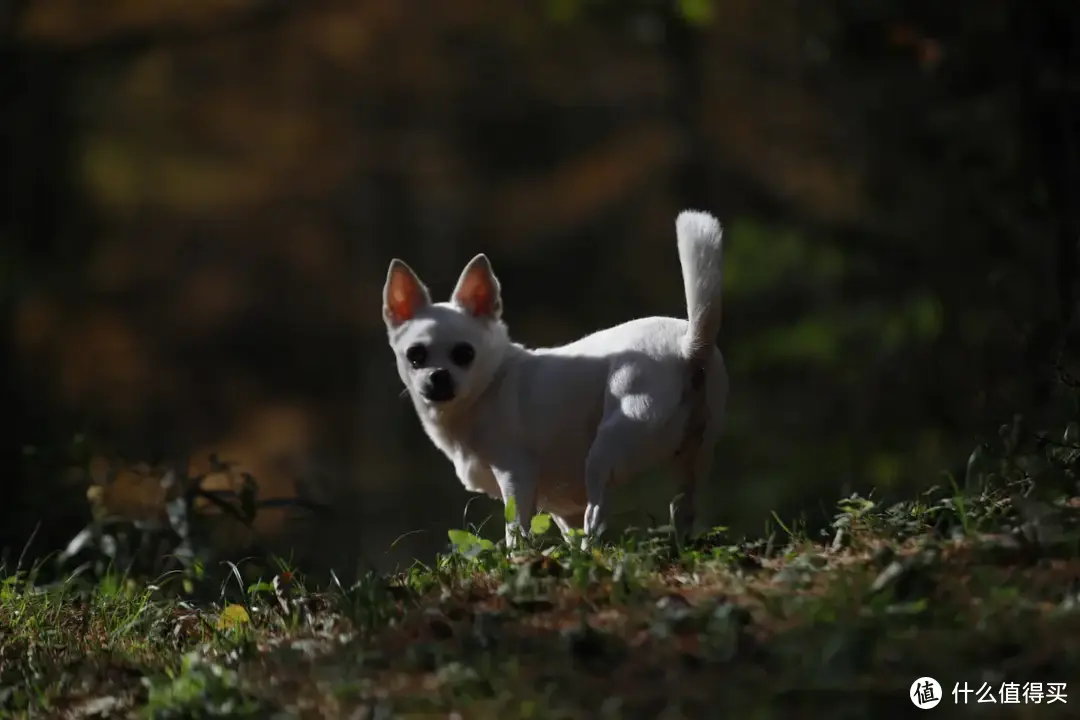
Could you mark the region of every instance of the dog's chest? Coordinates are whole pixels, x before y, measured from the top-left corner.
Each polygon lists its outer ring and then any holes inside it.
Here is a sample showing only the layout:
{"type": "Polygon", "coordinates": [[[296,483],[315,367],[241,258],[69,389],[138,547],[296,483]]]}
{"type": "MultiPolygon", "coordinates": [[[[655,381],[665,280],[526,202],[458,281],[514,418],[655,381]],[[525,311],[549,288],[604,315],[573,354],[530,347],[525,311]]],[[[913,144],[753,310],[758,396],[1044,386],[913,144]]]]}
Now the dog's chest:
{"type": "Polygon", "coordinates": [[[502,497],[494,475],[488,464],[475,457],[464,445],[436,425],[425,423],[425,428],[431,440],[453,463],[459,480],[468,491],[486,494],[497,499],[502,497]]]}
{"type": "Polygon", "coordinates": [[[451,456],[459,479],[467,490],[479,493],[484,493],[494,498],[501,498],[501,493],[494,475],[488,466],[481,462],[460,455],[455,457],[451,456]]]}

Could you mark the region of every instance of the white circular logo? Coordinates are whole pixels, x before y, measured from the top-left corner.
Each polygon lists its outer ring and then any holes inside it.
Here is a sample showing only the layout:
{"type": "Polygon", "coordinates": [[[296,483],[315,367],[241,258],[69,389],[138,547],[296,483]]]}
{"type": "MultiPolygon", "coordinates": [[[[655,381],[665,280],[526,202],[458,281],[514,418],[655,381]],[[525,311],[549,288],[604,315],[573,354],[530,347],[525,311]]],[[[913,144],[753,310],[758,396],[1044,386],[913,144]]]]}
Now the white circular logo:
{"type": "Polygon", "coordinates": [[[910,687],[909,694],[909,698],[915,706],[921,709],[929,709],[938,705],[942,699],[942,689],[940,684],[934,679],[930,677],[921,677],[914,681],[910,687]]]}

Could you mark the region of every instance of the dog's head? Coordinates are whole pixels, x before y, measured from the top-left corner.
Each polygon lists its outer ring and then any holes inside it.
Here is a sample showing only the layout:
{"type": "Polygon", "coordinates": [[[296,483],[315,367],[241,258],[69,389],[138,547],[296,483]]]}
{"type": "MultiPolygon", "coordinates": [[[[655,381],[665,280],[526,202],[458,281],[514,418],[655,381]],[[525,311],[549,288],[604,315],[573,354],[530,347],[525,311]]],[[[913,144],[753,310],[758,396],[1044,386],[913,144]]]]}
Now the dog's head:
{"type": "Polygon", "coordinates": [[[401,379],[418,406],[442,412],[467,403],[483,392],[494,375],[510,342],[504,325],[501,320],[502,306],[500,286],[485,255],[481,254],[471,260],[462,272],[449,302],[433,303],[427,289],[409,266],[396,258],[390,264],[383,293],[383,315],[401,379]]]}

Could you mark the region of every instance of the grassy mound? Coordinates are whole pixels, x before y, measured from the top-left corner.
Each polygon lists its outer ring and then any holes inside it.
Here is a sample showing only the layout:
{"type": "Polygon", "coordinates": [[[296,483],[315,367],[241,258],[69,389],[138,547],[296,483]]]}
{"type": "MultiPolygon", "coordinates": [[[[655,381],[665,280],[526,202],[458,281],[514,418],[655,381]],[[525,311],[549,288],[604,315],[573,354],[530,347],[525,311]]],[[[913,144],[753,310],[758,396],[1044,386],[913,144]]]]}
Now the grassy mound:
{"type": "Polygon", "coordinates": [[[541,515],[525,548],[514,555],[466,531],[452,531],[450,550],[431,567],[419,565],[392,577],[369,576],[349,587],[306,588],[301,575],[282,567],[268,582],[246,580],[242,567],[232,566],[214,601],[184,600],[194,581],[173,574],[151,583],[109,574],[91,580],[79,575],[49,586],[35,582],[34,573],[8,571],[0,586],[0,713],[87,718],[141,714],[157,717],[272,715],[359,717],[622,718],[733,717],[741,718],[906,716],[915,710],[908,697],[913,680],[928,675],[941,683],[945,711],[1015,718],[1066,716],[1073,698],[1053,702],[1054,684],[1080,677],[1079,501],[1028,501],[1014,491],[925,497],[885,508],[857,496],[841,502],[832,533],[814,539],[788,529],[766,541],[730,543],[720,529],[678,548],[666,533],[635,533],[590,552],[561,544],[541,515]],[[1019,703],[1000,702],[1019,691],[1019,703]]]}

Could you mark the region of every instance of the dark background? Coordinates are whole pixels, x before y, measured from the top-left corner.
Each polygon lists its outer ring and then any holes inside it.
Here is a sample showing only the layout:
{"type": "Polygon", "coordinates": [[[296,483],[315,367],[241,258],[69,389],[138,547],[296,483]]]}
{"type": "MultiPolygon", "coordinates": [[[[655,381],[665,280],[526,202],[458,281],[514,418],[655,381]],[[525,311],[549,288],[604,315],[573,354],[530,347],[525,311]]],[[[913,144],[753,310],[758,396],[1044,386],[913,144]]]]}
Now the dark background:
{"type": "MultiPolygon", "coordinates": [[[[448,463],[424,437],[396,375],[379,312],[381,286],[390,257],[403,257],[443,299],[469,257],[485,251],[500,275],[512,337],[529,345],[555,344],[638,315],[685,313],[672,222],[684,206],[712,211],[725,223],[725,321],[720,341],[733,380],[729,418],[702,520],[758,535],[772,516],[827,520],[837,499],[854,490],[907,495],[962,470],[973,445],[1017,413],[1050,414],[1059,370],[1071,366],[1070,332],[1077,302],[1080,87],[1077,4],[1067,0],[783,0],[386,2],[382,0],[26,0],[0,4],[0,288],[6,322],[0,352],[4,416],[0,545],[41,554],[62,546],[88,520],[87,487],[98,482],[110,511],[137,518],[161,515],[160,461],[203,463],[212,450],[257,478],[262,496],[291,496],[296,481],[334,513],[279,509],[259,513],[256,534],[278,552],[340,568],[364,561],[387,567],[443,549],[447,527],[461,527],[467,500],[448,463]]],[[[618,500],[626,523],[664,512],[669,486],[645,477],[618,500]]],[[[482,498],[469,506],[470,524],[499,509],[482,498]]],[[[251,539],[215,536],[222,546],[251,539]]]]}

